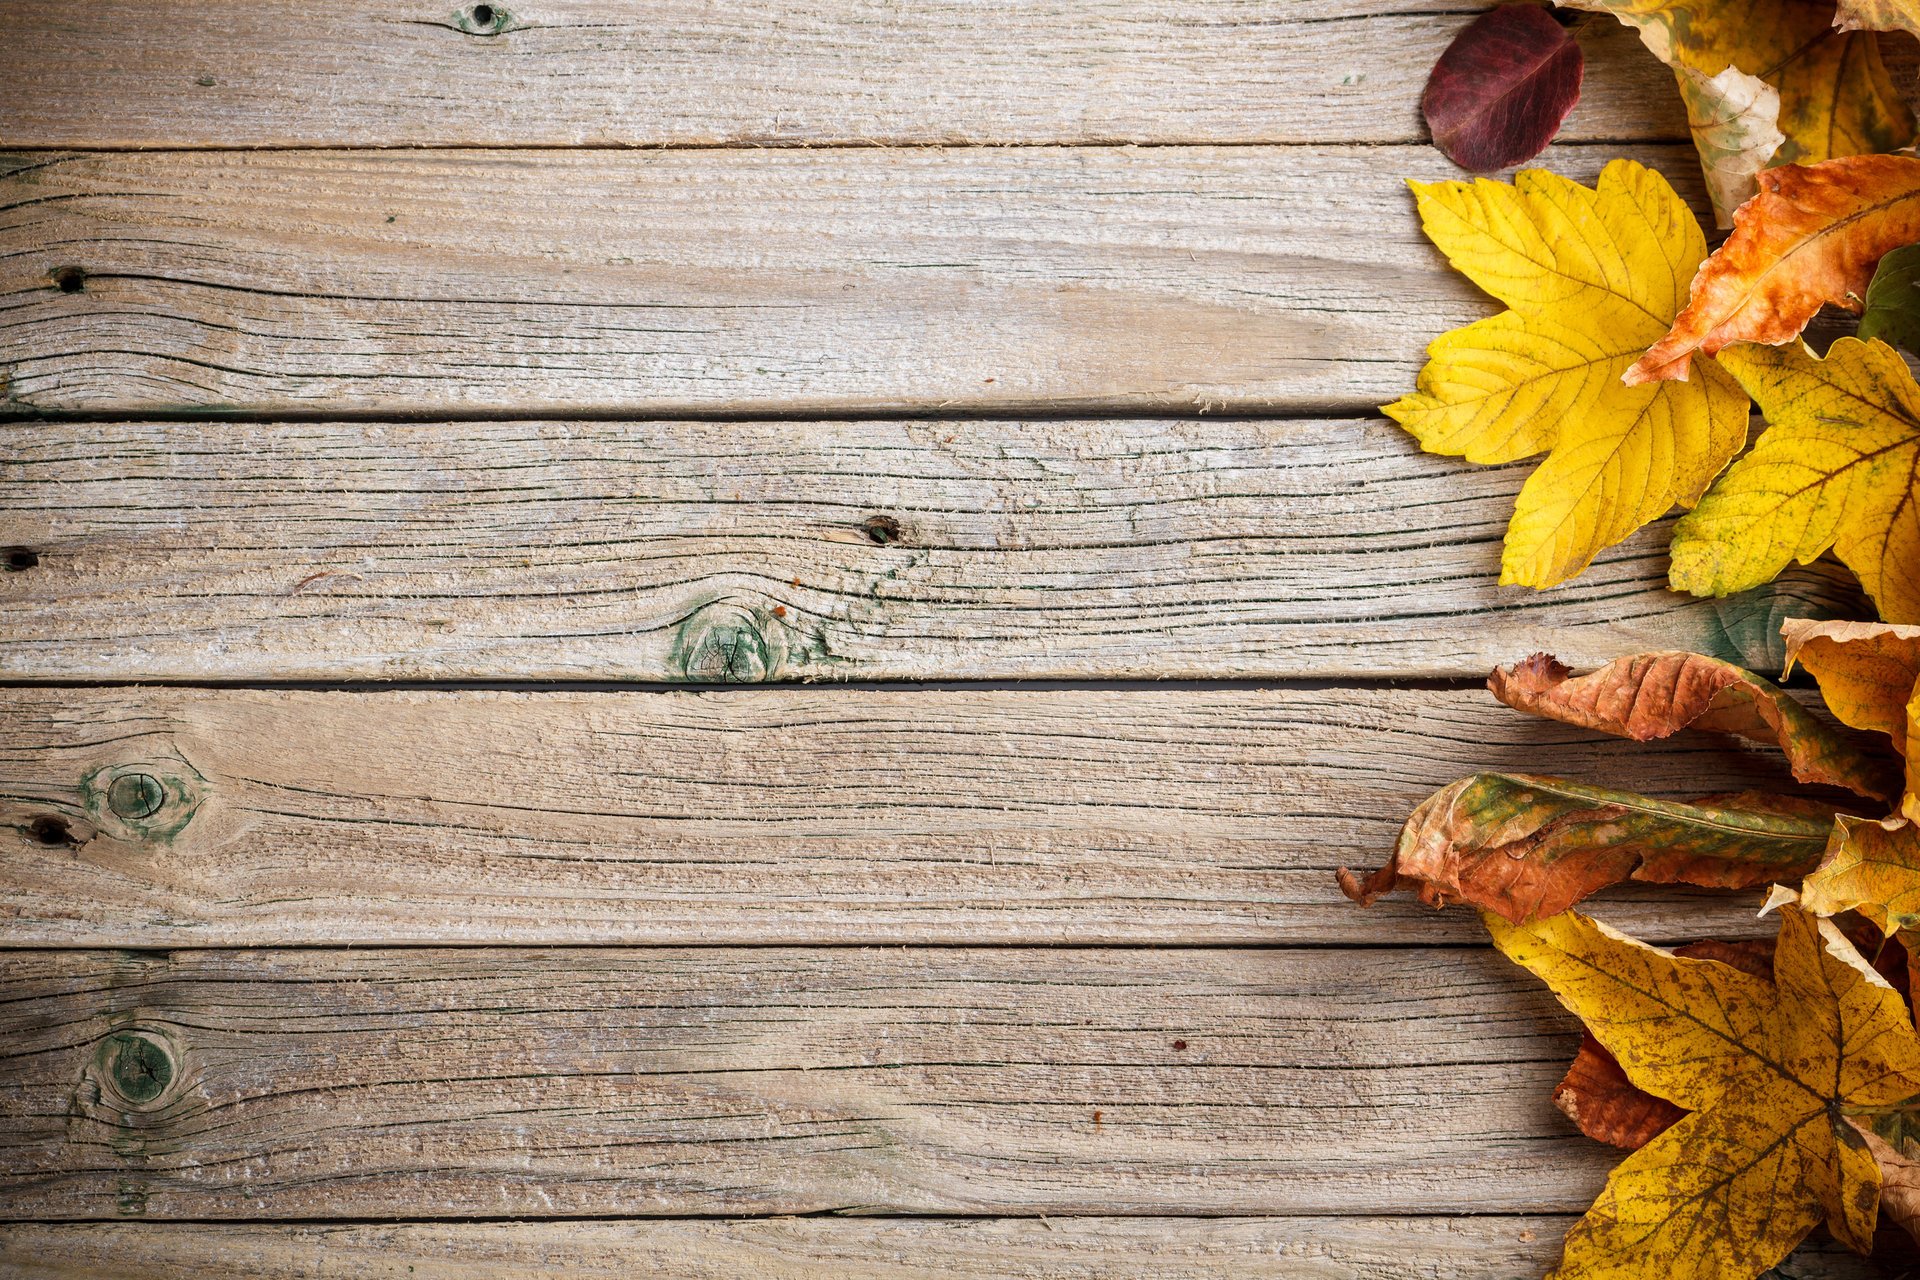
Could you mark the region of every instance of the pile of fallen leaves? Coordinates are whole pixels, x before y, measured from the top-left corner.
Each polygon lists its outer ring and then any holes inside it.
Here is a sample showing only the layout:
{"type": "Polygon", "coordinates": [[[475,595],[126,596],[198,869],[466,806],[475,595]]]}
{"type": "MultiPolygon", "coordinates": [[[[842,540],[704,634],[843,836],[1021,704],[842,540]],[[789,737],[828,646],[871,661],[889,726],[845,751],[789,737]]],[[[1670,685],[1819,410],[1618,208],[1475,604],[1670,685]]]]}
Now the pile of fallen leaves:
{"type": "MultiPolygon", "coordinates": [[[[1916,126],[1881,60],[1881,32],[1837,30],[1835,21],[1911,24],[1920,2],[1801,0],[1577,0],[1577,7],[1615,13],[1676,71],[1717,208],[1733,207],[1731,235],[1713,253],[1692,211],[1663,176],[1628,159],[1611,162],[1591,189],[1543,170],[1521,171],[1513,181],[1412,183],[1425,233],[1455,267],[1507,309],[1436,338],[1412,393],[1383,408],[1428,450],[1493,465],[1546,454],[1520,491],[1504,545],[1501,582],[1546,588],[1580,573],[1601,551],[1678,506],[1691,509],[1673,528],[1671,586],[1700,595],[1725,595],[1762,585],[1795,560],[1807,564],[1830,550],[1856,574],[1886,621],[1920,622],[1920,512],[1914,501],[1920,457],[1920,387],[1893,346],[1920,343],[1920,251],[1897,252],[1920,240],[1920,157],[1872,153],[1912,143],[1916,126]],[[1857,339],[1841,339],[1821,359],[1798,339],[1826,304],[1863,316],[1857,339]],[[1768,425],[1747,455],[1750,398],[1768,425]],[[1726,134],[1738,101],[1743,143],[1726,134]]],[[[1466,30],[1436,66],[1425,101],[1437,144],[1472,167],[1512,163],[1543,147],[1580,91],[1579,46],[1545,9],[1514,4],[1492,11],[1466,30]]]]}
{"type": "Polygon", "coordinates": [[[1822,1220],[1839,1241],[1867,1252],[1881,1207],[1920,1238],[1920,1046],[1909,1001],[1920,934],[1920,737],[1920,627],[1794,620],[1784,627],[1790,658],[1817,679],[1831,715],[1850,728],[1884,736],[1894,753],[1815,714],[1788,692],[1739,666],[1690,653],[1639,654],[1578,677],[1546,654],[1495,673],[1488,686],[1502,703],[1540,716],[1642,742],[1697,728],[1777,746],[1800,789],[1702,797],[1681,803],[1544,776],[1487,773],[1461,780],[1427,799],[1405,824],[1390,862],[1363,880],[1342,869],[1340,887],[1363,905],[1402,887],[1434,906],[1463,903],[1480,908],[1498,949],[1543,979],[1589,1033],[1554,1099],[1588,1136],[1634,1150],[1567,1241],[1560,1275],[1755,1276],[1781,1260],[1822,1220]],[[1595,891],[1630,880],[1735,888],[1770,884],[1782,921],[1776,942],[1704,943],[1667,953],[1568,909],[1595,891]]]}
{"type": "MultiPolygon", "coordinates": [[[[1919,0],[1559,0],[1562,7],[1616,15],[1674,72],[1723,242],[1717,248],[1665,177],[1628,159],[1608,163],[1592,188],[1537,169],[1499,181],[1412,183],[1424,231],[1455,267],[1507,309],[1436,338],[1413,393],[1384,408],[1429,451],[1496,465],[1545,454],[1520,491],[1505,541],[1501,582],[1545,588],[1582,572],[1601,551],[1680,506],[1671,537],[1671,586],[1700,595],[1731,595],[1830,552],[1855,573],[1885,622],[1788,622],[1786,659],[1819,683],[1830,719],[1751,671],[1693,653],[1644,653],[1578,677],[1546,654],[1494,673],[1489,688],[1510,707],[1638,742],[1694,728],[1777,747],[1794,781],[1775,790],[1669,801],[1547,776],[1486,772],[1432,795],[1406,822],[1390,862],[1364,879],[1342,869],[1341,889],[1362,904],[1404,887],[1431,905],[1479,907],[1499,950],[1543,979],[1589,1032],[1554,1099],[1587,1135],[1632,1151],[1567,1241],[1559,1276],[1752,1277],[1777,1264],[1818,1224],[1864,1253],[1882,1213],[1920,1240],[1920,1047],[1911,1004],[1920,979],[1920,739],[1920,626],[1920,591],[1920,389],[1901,351],[1920,352],[1920,171],[1914,118],[1882,56],[1920,30],[1919,0]],[[1771,885],[1777,938],[1658,950],[1571,910],[1595,891],[1631,880],[1733,889],[1771,885]],[[1802,335],[1827,305],[1858,316],[1858,331],[1817,354],[1802,335]],[[1749,444],[1752,406],[1767,425],[1749,444]]],[[[1437,147],[1463,167],[1483,173],[1525,161],[1545,148],[1579,97],[1584,66],[1573,14],[1514,3],[1472,23],[1436,65],[1423,105],[1437,147]]]]}

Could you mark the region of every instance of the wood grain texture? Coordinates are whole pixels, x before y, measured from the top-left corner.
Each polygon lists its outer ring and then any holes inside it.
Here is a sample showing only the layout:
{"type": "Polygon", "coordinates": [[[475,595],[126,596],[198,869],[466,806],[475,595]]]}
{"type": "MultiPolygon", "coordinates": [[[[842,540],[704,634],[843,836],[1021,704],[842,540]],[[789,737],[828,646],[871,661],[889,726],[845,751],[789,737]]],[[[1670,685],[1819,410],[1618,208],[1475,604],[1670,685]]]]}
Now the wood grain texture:
{"type": "MultiPolygon", "coordinates": [[[[17,414],[60,411],[374,414],[1015,413],[1025,410],[1367,412],[1410,389],[1431,337],[1496,310],[1422,239],[1403,181],[1458,176],[1431,147],[1247,147],[808,150],[46,153],[0,158],[0,409],[17,414]]],[[[1697,198],[1698,166],[1691,147],[1630,148],[1697,198]]],[[[1542,163],[1590,181],[1612,149],[1559,148],[1542,163]]]]}
{"type": "Polygon", "coordinates": [[[39,563],[0,575],[0,675],[15,679],[168,680],[439,678],[755,681],[866,678],[1475,676],[1541,649],[1584,667],[1639,649],[1689,648],[1777,672],[1783,616],[1862,616],[1857,589],[1841,571],[1794,571],[1766,590],[1723,601],[1697,601],[1665,591],[1665,522],[1607,553],[1578,580],[1552,593],[1498,587],[1500,539],[1526,467],[1479,469],[1422,454],[1404,432],[1386,421],[1221,422],[498,423],[432,424],[73,424],[11,427],[0,467],[0,546],[29,549],[39,563]]]}
{"type": "MultiPolygon", "coordinates": [[[[719,6],[694,0],[515,0],[477,18],[473,4],[357,1],[304,8],[236,0],[20,0],[7,6],[8,39],[0,47],[0,137],[14,147],[755,145],[1146,142],[1157,143],[1411,142],[1426,138],[1416,105],[1435,57],[1484,4],[1422,0],[1374,14],[1339,0],[1081,0],[931,0],[906,6],[877,0],[748,0],[719,6]]],[[[1594,21],[1580,33],[1589,57],[1586,96],[1561,133],[1575,142],[1686,138],[1685,123],[1671,76],[1619,23],[1594,21]]]]}
{"type": "MultiPolygon", "coordinates": [[[[0,1227],[0,1279],[14,1280],[215,1280],[628,1280],[637,1274],[663,1280],[1235,1280],[1510,1280],[1544,1274],[1556,1261],[1571,1217],[1537,1216],[1196,1219],[1167,1218],[646,1220],[617,1222],[284,1225],[104,1223],[0,1227]]],[[[1887,1273],[1824,1239],[1806,1244],[1776,1274],[1796,1280],[1869,1280],[1887,1273]]]]}
{"type": "MultiPolygon", "coordinates": [[[[1778,757],[1699,734],[1641,747],[1521,716],[1477,692],[1325,690],[847,690],[795,688],[694,693],[309,692],[181,689],[10,689],[0,700],[0,873],[5,945],[132,946],[401,943],[670,942],[1395,942],[1480,940],[1478,917],[1395,901],[1364,911],[1338,896],[1333,869],[1382,862],[1406,814],[1431,791],[1479,768],[1553,773],[1679,797],[1780,784],[1778,757]]],[[[1672,899],[1624,892],[1607,918],[1653,938],[1760,932],[1756,892],[1672,899]]]]}
{"type": "Polygon", "coordinates": [[[1575,1046],[1574,1026],[1539,983],[1487,948],[1423,950],[704,949],[10,952],[0,970],[0,1037],[7,1046],[9,1088],[0,1094],[0,1216],[14,1219],[621,1216],[801,1213],[1170,1214],[1419,1213],[1584,1210],[1618,1155],[1578,1135],[1548,1099],[1575,1046]]]}

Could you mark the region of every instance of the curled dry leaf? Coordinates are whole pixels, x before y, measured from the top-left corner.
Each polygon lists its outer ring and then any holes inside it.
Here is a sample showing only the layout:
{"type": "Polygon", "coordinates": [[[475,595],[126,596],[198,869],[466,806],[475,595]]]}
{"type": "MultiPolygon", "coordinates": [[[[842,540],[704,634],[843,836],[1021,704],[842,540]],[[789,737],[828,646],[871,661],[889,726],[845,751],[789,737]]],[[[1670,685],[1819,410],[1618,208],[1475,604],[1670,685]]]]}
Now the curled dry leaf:
{"type": "Polygon", "coordinates": [[[1910,353],[1920,353],[1920,245],[1910,245],[1894,250],[1882,257],[1866,293],[1864,311],[1856,335],[1863,340],[1878,339],[1910,353]]]}
{"type": "Polygon", "coordinates": [[[1689,1113],[1618,1165],[1593,1207],[1569,1234],[1556,1278],[1662,1275],[1681,1280],[1751,1277],[1780,1262],[1822,1219],[1840,1242],[1864,1253],[1871,1245],[1880,1197],[1880,1168],[1848,1118],[1898,1114],[1920,1093],[1920,1044],[1904,1002],[1833,925],[1790,905],[1784,907],[1770,982],[1717,961],[1678,958],[1572,912],[1524,927],[1490,915],[1485,920],[1498,949],[1539,977],[1617,1060],[1631,1083],[1689,1113]]]}
{"type": "Polygon", "coordinates": [[[1835,8],[1828,0],[1782,0],[1758,5],[1747,0],[1557,0],[1572,7],[1608,13],[1636,30],[1649,50],[1674,69],[1716,201],[1721,226],[1745,194],[1735,189],[1730,203],[1721,203],[1714,180],[1715,151],[1725,140],[1711,135],[1713,123],[1754,111],[1740,102],[1749,91],[1743,82],[1720,79],[1727,69],[1764,80],[1779,96],[1778,128],[1786,140],[1771,157],[1772,163],[1816,162],[1839,156],[1893,151],[1914,141],[1913,115],[1883,62],[1876,33],[1834,31],[1835,8]]]}
{"type": "Polygon", "coordinates": [[[1389,862],[1362,880],[1344,867],[1336,874],[1345,896],[1366,906],[1395,888],[1410,887],[1431,907],[1462,901],[1514,921],[1534,921],[1559,913],[1600,889],[1629,880],[1739,889],[1803,875],[1818,864],[1837,810],[1817,801],[1745,794],[1688,804],[1656,800],[1628,792],[1530,775],[1484,773],[1460,780],[1430,797],[1409,816],[1389,862]]]}
{"type": "Polygon", "coordinates": [[[1579,98],[1584,61],[1579,44],[1547,11],[1527,5],[1505,5],[1481,15],[1454,39],[1434,66],[1422,99],[1423,112],[1436,147],[1452,162],[1472,172],[1491,172],[1530,160],[1544,149],[1579,98]]]}
{"type": "Polygon", "coordinates": [[[1891,250],[1920,240],[1920,158],[1890,155],[1862,155],[1767,170],[1758,176],[1759,193],[1736,211],[1733,232],[1693,277],[1688,301],[1671,326],[1624,374],[1628,385],[1687,378],[1694,352],[1712,354],[1735,342],[1781,345],[1797,337],[1824,303],[1860,311],[1879,260],[1891,250]]]}
{"type": "Polygon", "coordinates": [[[1920,708],[1920,627],[1870,623],[1791,620],[1781,627],[1787,643],[1787,668],[1803,665],[1819,684],[1829,711],[1845,725],[1886,735],[1906,760],[1906,782],[1900,810],[1910,819],[1920,817],[1920,764],[1910,746],[1920,708]]]}
{"type": "Polygon", "coordinates": [[[1769,427],[1675,528],[1671,545],[1670,584],[1676,589],[1703,595],[1726,595],[1765,583],[1792,561],[1809,564],[1830,548],[1853,571],[1883,617],[1896,622],[1920,622],[1920,388],[1897,353],[1885,344],[1842,337],[1822,360],[1800,347],[1741,346],[1724,352],[1721,360],[1759,405],[1769,427]]]}
{"type": "Polygon", "coordinates": [[[1642,654],[1619,659],[1578,678],[1549,654],[1537,654],[1511,667],[1497,669],[1489,679],[1489,690],[1504,704],[1540,716],[1638,741],[1664,738],[1686,728],[1733,734],[1781,748],[1797,781],[1838,786],[1875,799],[1890,799],[1898,786],[1884,762],[1868,756],[1775,685],[1736,665],[1693,653],[1673,651],[1642,654]]]}
{"type": "Polygon", "coordinates": [[[1608,163],[1593,190],[1543,171],[1522,171],[1511,186],[1496,182],[1413,184],[1425,233],[1457,269],[1510,309],[1434,339],[1414,393],[1383,408],[1429,451],[1493,465],[1548,452],[1521,490],[1503,550],[1501,582],[1544,587],[1577,574],[1598,552],[1679,504],[1691,505],[1746,441],[1748,400],[1735,383],[1709,366],[1695,382],[1634,389],[1619,376],[1678,313],[1684,283],[1707,253],[1695,217],[1660,175],[1627,160],[1608,163]]]}

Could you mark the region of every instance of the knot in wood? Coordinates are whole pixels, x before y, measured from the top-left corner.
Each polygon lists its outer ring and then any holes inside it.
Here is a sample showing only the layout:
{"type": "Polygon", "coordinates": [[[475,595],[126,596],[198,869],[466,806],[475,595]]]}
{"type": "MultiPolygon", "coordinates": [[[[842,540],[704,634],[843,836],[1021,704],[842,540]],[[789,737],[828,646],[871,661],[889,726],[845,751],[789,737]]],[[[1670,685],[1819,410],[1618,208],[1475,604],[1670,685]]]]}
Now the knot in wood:
{"type": "Polygon", "coordinates": [[[164,1033],[136,1028],[118,1031],[108,1036],[99,1049],[97,1064],[104,1100],[114,1101],[129,1109],[148,1109],[160,1103],[179,1075],[177,1053],[164,1033]]]}
{"type": "Polygon", "coordinates": [[[776,678],[785,656],[784,627],[768,613],[756,613],[736,603],[721,601],[704,606],[685,621],[676,639],[674,661],[684,678],[693,682],[755,683],[776,678]]]}
{"type": "Polygon", "coordinates": [[[141,772],[127,772],[114,778],[107,788],[108,807],[122,819],[137,820],[149,818],[160,810],[167,798],[165,789],[159,781],[149,774],[141,772]]]}
{"type": "Polygon", "coordinates": [[[512,17],[508,10],[496,4],[478,3],[458,9],[453,16],[453,25],[464,34],[490,36],[502,34],[507,29],[512,17]]]}

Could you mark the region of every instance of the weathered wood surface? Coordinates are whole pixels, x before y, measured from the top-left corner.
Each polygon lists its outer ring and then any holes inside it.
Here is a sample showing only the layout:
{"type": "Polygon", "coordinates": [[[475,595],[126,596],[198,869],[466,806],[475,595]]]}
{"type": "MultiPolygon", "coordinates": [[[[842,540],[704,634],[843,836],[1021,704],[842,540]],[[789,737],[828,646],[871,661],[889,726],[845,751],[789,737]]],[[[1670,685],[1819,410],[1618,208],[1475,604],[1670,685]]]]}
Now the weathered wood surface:
{"type": "Polygon", "coordinates": [[[1577,1039],[1540,984],[1489,949],[1227,950],[688,948],[10,952],[0,970],[0,1034],[7,1046],[9,1088],[0,1094],[0,1216],[15,1219],[405,1217],[813,1213],[1202,1214],[1556,1212],[1584,1210],[1617,1155],[1577,1134],[1548,1100],[1577,1039]]]}
{"type": "MultiPolygon", "coordinates": [[[[1418,0],[1371,14],[1349,0],[1049,0],[930,0],[905,6],[873,0],[750,0],[719,5],[692,0],[524,0],[485,8],[450,0],[396,5],[368,0],[304,7],[235,0],[17,0],[6,7],[7,39],[0,43],[0,138],[13,147],[754,145],[1145,142],[1168,143],[1413,142],[1426,137],[1416,104],[1435,57],[1485,3],[1418,0]]],[[[1685,122],[1670,75],[1620,24],[1598,19],[1580,31],[1589,58],[1585,97],[1561,133],[1573,142],[1685,138],[1685,122]]]]}
{"type": "Polygon", "coordinates": [[[748,681],[867,678],[1476,676],[1541,649],[1585,667],[1640,649],[1688,648],[1778,671],[1783,616],[1857,613],[1863,604],[1844,573],[1794,572],[1763,592],[1704,602],[1665,591],[1665,523],[1608,552],[1582,577],[1552,593],[1498,587],[1500,540],[1525,468],[1469,468],[1425,454],[1387,421],[1181,422],[522,423],[12,426],[0,467],[0,542],[24,567],[0,574],[0,676],[19,680],[444,678],[748,681]]]}
{"type": "MultiPolygon", "coordinates": [[[[1332,870],[1383,861],[1405,816],[1427,793],[1477,768],[1549,772],[1680,797],[1778,784],[1778,757],[1701,734],[1641,747],[1523,716],[1474,691],[1130,690],[890,691],[795,688],[697,693],[315,692],[77,688],[8,690],[0,701],[0,860],[6,944],[132,946],[405,943],[666,942],[1353,942],[1480,941],[1477,916],[1404,902],[1362,910],[1339,897],[1332,870]]],[[[1657,938],[1760,931],[1757,892],[1671,901],[1629,893],[1608,918],[1657,938]]]]}
{"type": "MultiPolygon", "coordinates": [[[[245,152],[22,154],[0,161],[0,410],[369,414],[1012,413],[1027,410],[1365,412],[1409,390],[1430,338],[1498,308],[1450,269],[1420,234],[1403,180],[1458,176],[1429,146],[828,150],[245,152]]],[[[1697,197],[1698,165],[1690,146],[1631,147],[1697,197]]],[[[1551,149],[1542,163],[1590,181],[1612,149],[1551,149]]]]}
{"type": "MultiPolygon", "coordinates": [[[[103,1223],[0,1227],[0,1278],[7,1280],[228,1280],[586,1280],[643,1276],[681,1280],[1267,1280],[1530,1280],[1555,1264],[1570,1217],[1537,1216],[1182,1219],[1178,1218],[645,1220],[612,1222],[283,1225],[103,1223]]],[[[1795,1280],[1867,1280],[1887,1273],[1824,1239],[1802,1247],[1777,1274],[1795,1280]]]]}

